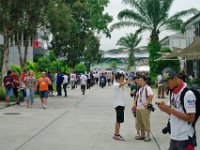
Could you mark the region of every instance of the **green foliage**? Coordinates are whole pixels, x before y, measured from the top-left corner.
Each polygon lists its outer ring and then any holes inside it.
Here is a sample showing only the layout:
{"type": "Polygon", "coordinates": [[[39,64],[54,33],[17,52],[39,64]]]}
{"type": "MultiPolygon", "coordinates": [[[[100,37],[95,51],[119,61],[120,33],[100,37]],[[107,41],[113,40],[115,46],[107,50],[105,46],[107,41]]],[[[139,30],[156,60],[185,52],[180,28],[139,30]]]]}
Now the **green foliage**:
{"type": "Polygon", "coordinates": [[[120,48],[125,49],[129,51],[128,64],[128,69],[130,69],[130,67],[135,65],[135,53],[137,50],[136,48],[141,41],[142,39],[141,35],[140,38],[137,33],[133,34],[132,33],[128,34],[124,37],[122,37],[118,40],[117,45],[123,46],[120,48]]]}
{"type": "MultiPolygon", "coordinates": [[[[171,68],[177,71],[178,72],[180,72],[180,60],[177,59],[179,58],[175,57],[170,59],[176,59],[178,60],[162,60],[158,61],[159,70],[161,70],[161,71],[165,68],[171,68]]],[[[161,49],[162,54],[164,52],[170,52],[172,51],[168,48],[163,48],[165,49],[161,49]]]]}
{"type": "Polygon", "coordinates": [[[6,95],[5,92],[4,88],[1,86],[0,87],[0,100],[5,100],[6,95]]]}
{"type": "Polygon", "coordinates": [[[21,67],[18,65],[11,65],[11,70],[16,70],[18,75],[22,74],[21,73],[21,67]]]}
{"type": "MultiPolygon", "coordinates": [[[[104,7],[108,5],[108,0],[82,0],[84,1],[76,0],[65,0],[65,2],[59,1],[62,4],[58,4],[59,8],[58,6],[57,11],[52,4],[52,9],[56,11],[49,16],[52,18],[52,23],[50,23],[53,28],[58,29],[52,32],[54,36],[52,43],[52,46],[57,57],[64,57],[68,61],[68,65],[73,68],[81,62],[80,58],[92,59],[93,62],[94,59],[99,59],[100,55],[96,50],[99,51],[99,41],[94,35],[101,32],[107,35],[105,36],[110,36],[110,32],[108,29],[108,23],[112,22],[112,17],[105,13],[104,15],[104,7]],[[61,18],[60,22],[56,22],[57,18],[64,16],[65,21],[61,18]],[[91,57],[90,51],[93,50],[92,54],[97,55],[91,57]],[[91,40],[96,40],[93,46],[91,40]],[[97,39],[91,39],[91,35],[97,39]],[[60,27],[61,24],[64,27],[60,27]],[[94,47],[98,47],[95,50],[94,47]],[[66,6],[66,9],[63,7],[66,6]],[[65,35],[62,34],[65,33],[65,35]]],[[[87,67],[89,68],[91,61],[86,59],[87,63],[87,67]]]]}
{"type": "Polygon", "coordinates": [[[115,70],[117,67],[117,62],[113,61],[110,63],[111,68],[113,68],[115,70]]]}
{"type": "Polygon", "coordinates": [[[90,69],[90,67],[92,63],[96,63],[96,62],[100,61],[101,57],[100,51],[99,49],[100,45],[100,41],[99,40],[97,36],[96,38],[93,34],[89,36],[87,40],[86,47],[84,53],[84,59],[88,72],[90,69]]]}
{"type": "Polygon", "coordinates": [[[149,58],[150,74],[151,78],[155,78],[161,71],[159,67],[159,65],[158,61],[154,61],[160,57],[160,54],[159,54],[161,47],[159,42],[157,41],[153,41],[148,44],[149,58]]]}
{"type": "Polygon", "coordinates": [[[84,72],[88,70],[87,69],[84,63],[79,63],[79,64],[75,66],[75,69],[76,73],[79,73],[77,74],[82,73],[86,73],[84,72]]]}
{"type": "Polygon", "coordinates": [[[49,59],[47,58],[49,57],[42,57],[44,58],[39,58],[39,59],[36,66],[36,70],[40,72],[44,71],[47,72],[49,68],[50,63],[51,63],[49,59]]]}
{"type": "Polygon", "coordinates": [[[51,50],[48,57],[51,62],[54,61],[58,60],[57,59],[57,58],[54,52],[52,51],[54,50],[51,50]]]}
{"type": "Polygon", "coordinates": [[[26,63],[26,68],[27,70],[31,70],[35,72],[36,70],[36,63],[33,62],[28,60],[26,63]]]}
{"type": "Polygon", "coordinates": [[[193,15],[198,12],[196,9],[191,8],[191,9],[178,12],[171,16],[169,16],[169,12],[174,0],[123,0],[124,3],[130,6],[131,9],[126,9],[119,12],[118,16],[119,22],[114,24],[111,26],[111,30],[118,28],[125,27],[138,27],[138,32],[150,31],[151,35],[150,36],[151,40],[159,41],[159,33],[165,30],[170,30],[183,32],[185,27],[184,24],[183,17],[187,16],[192,14],[193,15]]]}
{"type": "Polygon", "coordinates": [[[156,80],[157,75],[162,72],[164,68],[171,68],[177,71],[178,73],[180,70],[180,62],[177,57],[171,59],[178,59],[176,60],[165,60],[153,61],[156,60],[161,57],[160,52],[170,52],[172,51],[168,48],[165,48],[161,50],[160,43],[156,41],[153,42],[150,42],[148,45],[149,55],[150,53],[149,57],[150,73],[150,75],[153,81],[156,80]]]}

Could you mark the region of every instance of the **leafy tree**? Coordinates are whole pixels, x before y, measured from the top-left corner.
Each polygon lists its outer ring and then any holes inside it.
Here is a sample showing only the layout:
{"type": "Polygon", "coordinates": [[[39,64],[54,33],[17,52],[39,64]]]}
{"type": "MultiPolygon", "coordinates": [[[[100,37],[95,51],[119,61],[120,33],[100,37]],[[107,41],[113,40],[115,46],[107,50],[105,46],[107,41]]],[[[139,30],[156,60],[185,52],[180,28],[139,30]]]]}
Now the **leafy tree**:
{"type": "Polygon", "coordinates": [[[114,71],[117,67],[117,63],[114,61],[113,60],[110,64],[110,65],[114,71]]]}
{"type": "Polygon", "coordinates": [[[3,59],[2,74],[3,76],[6,75],[7,69],[9,68],[7,68],[9,52],[9,38],[11,37],[12,33],[16,28],[17,23],[19,20],[19,19],[23,14],[23,13],[19,7],[25,1],[21,0],[22,1],[16,0],[17,1],[10,0],[4,1],[6,0],[0,0],[0,33],[2,33],[4,39],[3,48],[3,59]]]}
{"type": "Polygon", "coordinates": [[[125,49],[129,51],[128,64],[128,69],[132,66],[136,65],[135,64],[135,52],[139,50],[137,49],[136,48],[142,39],[141,35],[140,38],[137,33],[133,34],[132,33],[128,34],[124,37],[122,37],[118,40],[117,45],[123,46],[120,48],[125,49]]]}
{"type": "Polygon", "coordinates": [[[141,33],[145,31],[150,31],[150,42],[148,47],[150,48],[149,50],[150,54],[149,58],[150,64],[150,70],[158,72],[154,67],[154,66],[158,66],[157,65],[155,61],[153,64],[154,58],[157,59],[158,53],[161,49],[156,47],[159,41],[159,35],[162,31],[166,30],[179,31],[184,32],[185,28],[184,21],[182,20],[185,16],[193,14],[198,12],[196,9],[192,8],[188,10],[185,10],[178,12],[171,16],[169,16],[169,11],[174,1],[175,0],[123,0],[124,3],[129,5],[132,9],[126,9],[119,12],[118,16],[119,22],[112,25],[111,28],[112,30],[117,28],[126,27],[138,27],[138,32],[141,33]],[[154,54],[156,55],[151,55],[154,54]]]}
{"type": "MultiPolygon", "coordinates": [[[[82,0],[84,1],[76,0],[66,0],[64,4],[62,5],[66,5],[68,6],[70,10],[68,14],[70,15],[70,20],[66,21],[71,23],[69,27],[71,29],[67,30],[68,32],[68,36],[58,36],[54,33],[54,38],[52,42],[52,45],[55,52],[56,56],[60,57],[64,57],[68,62],[69,66],[73,67],[80,62],[80,59],[84,56],[84,52],[90,39],[91,34],[102,32],[108,36],[109,36],[108,23],[112,21],[112,18],[107,14],[103,14],[104,10],[104,8],[107,4],[109,0],[82,0]]],[[[64,29],[60,28],[59,33],[64,29]]]]}
{"type": "Polygon", "coordinates": [[[76,73],[79,73],[77,74],[82,73],[86,73],[84,72],[88,70],[87,69],[84,63],[80,63],[76,65],[75,68],[76,73]]]}
{"type": "Polygon", "coordinates": [[[49,56],[48,57],[51,62],[54,61],[58,60],[57,59],[56,56],[53,51],[50,51],[49,56]]]}
{"type": "Polygon", "coordinates": [[[18,20],[15,33],[16,35],[20,35],[23,34],[24,38],[24,39],[21,39],[21,36],[16,36],[15,41],[16,42],[18,47],[20,64],[22,68],[25,68],[26,64],[28,51],[29,43],[31,42],[31,38],[34,38],[34,36],[39,28],[44,24],[45,18],[44,20],[44,16],[46,16],[46,12],[49,0],[41,1],[31,0],[33,1],[25,1],[20,5],[18,7],[20,6],[20,10],[21,10],[23,14],[18,20]],[[22,53],[22,50],[24,46],[24,53],[22,53]],[[23,40],[24,44],[25,45],[22,45],[22,41],[20,40],[23,40]]]}
{"type": "Polygon", "coordinates": [[[48,57],[42,57],[44,58],[39,58],[39,59],[36,66],[36,70],[39,72],[46,71],[47,73],[49,66],[50,62],[51,63],[48,57]]]}
{"type": "Polygon", "coordinates": [[[101,57],[101,55],[99,49],[100,46],[99,39],[93,35],[91,35],[88,39],[86,45],[86,47],[84,52],[84,56],[85,60],[84,58],[87,68],[88,72],[90,69],[91,64],[96,62],[100,61],[101,57]]]}

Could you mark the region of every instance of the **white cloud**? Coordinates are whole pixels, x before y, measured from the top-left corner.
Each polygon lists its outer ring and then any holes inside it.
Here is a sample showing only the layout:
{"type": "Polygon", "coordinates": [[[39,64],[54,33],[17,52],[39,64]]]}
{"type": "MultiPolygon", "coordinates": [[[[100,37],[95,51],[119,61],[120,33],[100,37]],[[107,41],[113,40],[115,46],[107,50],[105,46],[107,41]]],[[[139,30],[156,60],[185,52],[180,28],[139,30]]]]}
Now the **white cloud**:
{"type": "MultiPolygon", "coordinates": [[[[137,29],[135,28],[122,28],[124,29],[114,30],[111,34],[111,39],[107,38],[104,36],[101,37],[101,49],[103,50],[107,50],[115,48],[118,48],[118,46],[116,46],[117,40],[121,37],[131,32],[135,33],[133,32],[137,29]]],[[[191,8],[197,8],[199,11],[200,9],[199,1],[197,0],[174,0],[174,3],[170,11],[170,13],[171,15],[179,11],[184,10],[191,8]]],[[[114,22],[118,21],[117,20],[117,15],[119,12],[120,11],[126,8],[130,8],[126,5],[121,2],[121,0],[110,0],[110,3],[106,9],[106,13],[107,12],[114,17],[114,22]]],[[[150,34],[149,32],[145,32],[142,36],[143,36],[143,39],[140,45],[141,46],[145,45],[148,43],[150,34]]],[[[161,39],[166,36],[172,34],[172,32],[164,32],[160,34],[160,39],[161,39]]]]}

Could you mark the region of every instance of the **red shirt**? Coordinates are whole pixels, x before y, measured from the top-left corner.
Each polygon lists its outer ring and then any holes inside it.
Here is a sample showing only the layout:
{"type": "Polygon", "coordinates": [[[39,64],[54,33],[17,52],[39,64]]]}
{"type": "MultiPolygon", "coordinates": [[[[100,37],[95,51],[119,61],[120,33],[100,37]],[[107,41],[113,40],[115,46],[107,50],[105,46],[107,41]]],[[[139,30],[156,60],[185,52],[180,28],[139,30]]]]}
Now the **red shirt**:
{"type": "Polygon", "coordinates": [[[23,82],[24,84],[25,74],[27,73],[22,73],[21,78],[21,82],[23,82]]]}
{"type": "Polygon", "coordinates": [[[19,77],[16,75],[12,75],[14,86],[14,88],[18,88],[19,82],[19,77]]]}

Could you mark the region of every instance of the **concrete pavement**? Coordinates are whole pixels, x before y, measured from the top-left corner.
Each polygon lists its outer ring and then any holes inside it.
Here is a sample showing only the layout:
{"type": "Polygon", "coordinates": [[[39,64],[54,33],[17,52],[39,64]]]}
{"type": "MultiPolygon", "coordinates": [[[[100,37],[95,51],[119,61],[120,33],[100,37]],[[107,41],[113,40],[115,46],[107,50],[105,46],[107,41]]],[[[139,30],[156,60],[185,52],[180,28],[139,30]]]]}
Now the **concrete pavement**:
{"type": "MultiPolygon", "coordinates": [[[[163,135],[160,130],[166,125],[168,116],[161,112],[157,109],[151,116],[152,139],[150,142],[136,141],[134,137],[136,133],[135,128],[135,121],[131,111],[132,101],[129,95],[129,90],[125,89],[125,94],[127,106],[125,112],[125,122],[122,126],[121,133],[127,141],[123,142],[113,140],[112,137],[114,132],[115,114],[113,106],[113,99],[114,97],[112,87],[106,87],[103,89],[96,86],[86,91],[86,95],[81,95],[80,88],[73,90],[68,89],[68,97],[50,97],[46,110],[42,109],[39,99],[36,99],[33,109],[28,109],[23,106],[14,105],[14,106],[6,108],[0,110],[0,150],[116,150],[120,149],[129,150],[167,150],[169,143],[169,135],[163,135]]],[[[156,96],[155,97],[154,101],[157,101],[156,96]]],[[[200,137],[199,131],[197,136],[200,137]]],[[[200,143],[199,139],[197,143],[200,143]]]]}

